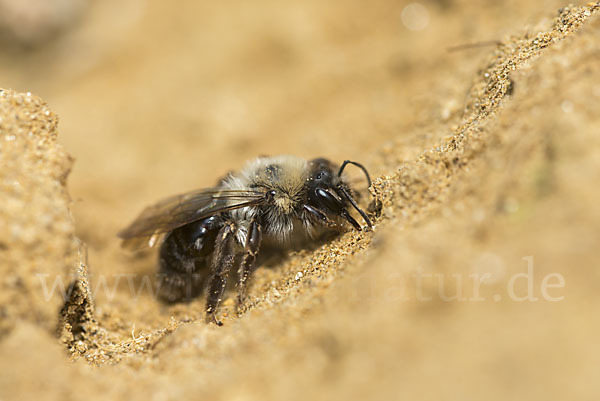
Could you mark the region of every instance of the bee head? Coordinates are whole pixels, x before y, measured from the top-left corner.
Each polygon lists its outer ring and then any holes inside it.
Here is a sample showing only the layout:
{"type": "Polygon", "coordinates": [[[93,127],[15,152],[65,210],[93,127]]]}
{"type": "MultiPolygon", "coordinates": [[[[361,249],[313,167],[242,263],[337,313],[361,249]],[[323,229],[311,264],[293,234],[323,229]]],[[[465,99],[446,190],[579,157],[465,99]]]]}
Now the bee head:
{"type": "Polygon", "coordinates": [[[361,210],[351,195],[349,186],[342,180],[341,175],[346,165],[351,164],[355,165],[363,170],[368,180],[369,187],[371,182],[368,173],[364,167],[358,163],[350,161],[346,161],[338,168],[328,160],[323,158],[317,158],[309,162],[309,173],[306,184],[307,194],[306,203],[303,210],[319,220],[327,220],[327,216],[334,216],[343,218],[356,228],[357,230],[361,230],[359,223],[352,217],[346,208],[349,205],[355,208],[363,218],[369,227],[372,227],[371,222],[364,211],[361,210]]]}

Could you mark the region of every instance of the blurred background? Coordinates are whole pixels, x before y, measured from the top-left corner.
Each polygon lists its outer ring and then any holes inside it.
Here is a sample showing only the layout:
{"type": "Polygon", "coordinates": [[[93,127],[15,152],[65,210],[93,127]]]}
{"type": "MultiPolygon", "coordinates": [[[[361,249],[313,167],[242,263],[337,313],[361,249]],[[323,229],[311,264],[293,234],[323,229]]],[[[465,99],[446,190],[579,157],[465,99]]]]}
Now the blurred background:
{"type": "Polygon", "coordinates": [[[446,121],[463,109],[460,101],[470,88],[470,77],[481,65],[477,62],[490,52],[487,48],[448,53],[448,47],[466,43],[500,39],[528,23],[537,22],[562,4],[558,1],[480,1],[436,0],[417,2],[384,0],[364,1],[227,1],[215,2],[183,0],[174,4],[157,0],[0,0],[0,86],[42,96],[60,117],[60,140],[76,160],[69,182],[79,228],[94,224],[96,232],[115,232],[150,199],[198,187],[213,185],[216,178],[257,155],[291,153],[306,157],[325,156],[334,160],[353,159],[374,163],[372,153],[408,135],[416,151],[421,144],[413,142],[415,125],[441,118],[446,121]],[[473,63],[460,62],[467,55],[473,63]],[[114,217],[97,219],[98,215],[114,217]]]}

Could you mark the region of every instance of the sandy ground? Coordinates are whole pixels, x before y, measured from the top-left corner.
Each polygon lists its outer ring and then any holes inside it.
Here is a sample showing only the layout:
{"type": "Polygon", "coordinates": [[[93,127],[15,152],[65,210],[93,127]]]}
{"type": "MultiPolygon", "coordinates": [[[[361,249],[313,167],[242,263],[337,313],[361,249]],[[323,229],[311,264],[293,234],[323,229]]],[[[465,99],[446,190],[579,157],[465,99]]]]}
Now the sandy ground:
{"type": "Polygon", "coordinates": [[[209,399],[523,399],[598,399],[600,391],[596,383],[600,371],[598,274],[600,149],[599,4],[570,7],[559,1],[532,2],[440,1],[423,2],[424,9],[386,0],[365,2],[255,2],[251,4],[182,2],[108,0],[93,3],[50,41],[22,46],[4,38],[0,64],[0,164],[0,266],[2,273],[0,304],[0,400],[57,399],[119,399],[170,400],[184,396],[209,399]],[[157,302],[146,285],[155,270],[155,253],[131,254],[121,249],[115,235],[147,204],[167,195],[214,184],[215,179],[260,153],[360,160],[376,178],[370,193],[383,204],[372,232],[348,232],[313,249],[299,250],[256,270],[245,315],[235,315],[232,291],[222,307],[223,328],[203,323],[203,299],[170,307],[157,302]],[[498,44],[448,52],[450,46],[494,39],[498,44]],[[55,281],[73,289],[65,301],[58,290],[46,296],[55,281]]]}

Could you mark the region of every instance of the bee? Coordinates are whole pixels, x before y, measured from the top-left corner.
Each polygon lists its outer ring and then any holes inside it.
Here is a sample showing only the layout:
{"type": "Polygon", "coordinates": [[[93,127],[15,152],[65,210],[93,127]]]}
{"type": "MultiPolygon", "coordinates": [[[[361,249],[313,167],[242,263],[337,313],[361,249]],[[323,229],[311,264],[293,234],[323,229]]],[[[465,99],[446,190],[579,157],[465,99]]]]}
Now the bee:
{"type": "Polygon", "coordinates": [[[200,294],[206,277],[207,279],[206,321],[222,325],[216,314],[224,293],[229,272],[239,257],[237,306],[243,305],[249,280],[255,268],[256,259],[262,243],[275,243],[283,246],[301,238],[315,238],[326,230],[339,230],[348,222],[355,230],[361,230],[361,226],[349,212],[349,208],[355,209],[370,229],[372,224],[368,216],[358,205],[352,195],[356,193],[342,176],[345,166],[354,165],[363,171],[370,187],[371,180],[365,166],[347,159],[338,167],[324,157],[310,160],[288,155],[271,157],[260,157],[248,163],[242,170],[228,175],[212,188],[198,190],[167,198],[147,208],[126,228],[118,233],[125,247],[153,246],[162,238],[159,254],[158,297],[166,302],[177,302],[190,299],[200,294]]]}

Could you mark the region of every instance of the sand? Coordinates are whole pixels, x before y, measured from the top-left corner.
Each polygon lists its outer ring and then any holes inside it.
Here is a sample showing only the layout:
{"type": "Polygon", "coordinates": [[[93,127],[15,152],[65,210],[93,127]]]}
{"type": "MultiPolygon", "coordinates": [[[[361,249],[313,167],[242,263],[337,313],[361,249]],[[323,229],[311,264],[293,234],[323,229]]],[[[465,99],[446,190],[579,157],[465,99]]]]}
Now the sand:
{"type": "MultiPolygon", "coordinates": [[[[365,9],[360,1],[342,7],[313,2],[291,7],[264,1],[265,13],[252,12],[255,6],[207,5],[185,2],[177,9],[164,3],[129,2],[112,32],[102,33],[108,5],[92,6],[85,20],[46,47],[24,53],[12,51],[13,64],[2,62],[0,70],[14,89],[0,91],[0,255],[2,274],[0,302],[0,399],[174,399],[184,397],[212,399],[597,399],[600,350],[597,342],[600,223],[597,184],[600,174],[599,3],[576,6],[519,2],[487,7],[480,3],[427,2],[431,28],[414,34],[399,26],[403,6],[382,0],[365,9]],[[133,255],[120,248],[116,234],[142,207],[163,196],[207,185],[256,155],[279,153],[359,160],[368,166],[374,178],[371,206],[366,196],[360,201],[374,213],[375,229],[365,232],[349,231],[338,237],[276,259],[256,271],[244,314],[236,315],[232,290],[220,310],[224,326],[207,325],[202,318],[204,299],[172,306],[159,303],[144,285],[152,280],[156,255],[152,250],[133,255]],[[445,50],[470,38],[499,40],[498,44],[450,52],[445,50]],[[55,280],[71,290],[65,300],[57,291],[46,297],[55,280]],[[65,51],[79,45],[80,55],[65,51]]],[[[360,173],[351,173],[360,188],[360,173]]]]}

